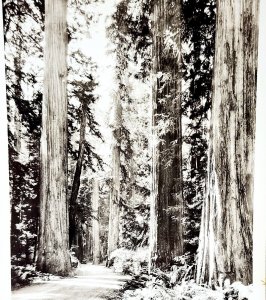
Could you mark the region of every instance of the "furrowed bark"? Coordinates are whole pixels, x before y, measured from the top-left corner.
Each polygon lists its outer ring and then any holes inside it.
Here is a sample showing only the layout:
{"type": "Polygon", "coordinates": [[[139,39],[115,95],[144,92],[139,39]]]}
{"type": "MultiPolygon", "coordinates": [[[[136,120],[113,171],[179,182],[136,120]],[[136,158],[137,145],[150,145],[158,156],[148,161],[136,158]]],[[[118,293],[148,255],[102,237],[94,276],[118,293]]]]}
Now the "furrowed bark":
{"type": "Polygon", "coordinates": [[[258,19],[258,0],[253,1],[247,0],[219,0],[218,3],[213,89],[213,97],[209,157],[207,187],[207,196],[203,206],[201,230],[198,255],[197,278],[198,283],[207,282],[211,285],[214,281],[222,283],[225,276],[232,281],[241,281],[245,284],[250,284],[252,280],[252,240],[253,188],[253,159],[255,132],[256,86],[258,19]]]}
{"type": "Polygon", "coordinates": [[[37,265],[38,269],[44,272],[61,275],[68,275],[70,268],[70,258],[68,253],[69,243],[68,235],[67,196],[67,92],[66,88],[67,74],[67,24],[66,20],[67,6],[67,0],[47,0],[45,3],[45,47],[44,51],[45,61],[44,90],[44,97],[42,111],[41,163],[40,213],[40,234],[37,265]]]}
{"type": "Polygon", "coordinates": [[[150,234],[151,267],[154,266],[160,267],[168,265],[175,257],[183,254],[183,227],[181,222],[183,214],[182,173],[182,146],[181,113],[181,100],[180,53],[181,49],[180,34],[181,15],[180,10],[180,1],[178,0],[171,2],[164,0],[159,0],[154,2],[153,17],[153,73],[154,79],[152,91],[153,111],[152,121],[154,141],[153,140],[152,187],[150,234]],[[170,33],[174,34],[173,40],[174,46],[167,45],[166,36],[170,33]],[[165,120],[169,122],[163,132],[159,133],[158,128],[165,120]]]}

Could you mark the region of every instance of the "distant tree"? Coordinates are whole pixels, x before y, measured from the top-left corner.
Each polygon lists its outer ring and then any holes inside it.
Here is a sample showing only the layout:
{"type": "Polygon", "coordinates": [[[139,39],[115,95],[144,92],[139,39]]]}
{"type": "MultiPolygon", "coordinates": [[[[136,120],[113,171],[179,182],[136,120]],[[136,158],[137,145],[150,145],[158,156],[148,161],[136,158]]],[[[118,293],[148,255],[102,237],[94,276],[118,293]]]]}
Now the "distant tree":
{"type": "Polygon", "coordinates": [[[213,88],[212,111],[207,184],[207,194],[203,206],[200,237],[198,254],[197,283],[214,283],[221,281],[225,278],[229,278],[231,282],[240,281],[249,285],[252,281],[252,238],[253,160],[255,129],[257,50],[258,28],[258,1],[240,1],[234,0],[230,1],[218,0],[217,5],[217,20],[213,88]]]}
{"type": "Polygon", "coordinates": [[[37,266],[40,271],[61,275],[68,275],[70,268],[70,260],[68,252],[69,244],[67,211],[68,213],[67,200],[67,91],[66,87],[67,67],[67,23],[66,19],[67,7],[67,0],[49,1],[45,1],[45,47],[44,54],[45,58],[44,93],[42,112],[41,162],[40,212],[40,233],[37,266]]]}
{"type": "Polygon", "coordinates": [[[86,107],[85,100],[83,100],[81,104],[80,128],[80,135],[79,144],[78,157],[75,170],[70,199],[69,217],[69,231],[70,245],[74,244],[75,242],[75,238],[77,237],[76,232],[76,226],[77,228],[76,221],[77,214],[76,211],[76,201],[78,196],[80,184],[80,179],[82,168],[84,158],[85,146],[86,122],[87,124],[86,115],[86,107]]]}
{"type": "Polygon", "coordinates": [[[99,183],[98,179],[94,179],[93,182],[92,202],[92,211],[93,215],[92,224],[92,232],[93,250],[92,248],[93,256],[93,263],[95,264],[99,264],[100,262],[100,236],[99,207],[99,183]]]}
{"type": "Polygon", "coordinates": [[[113,108],[113,112],[112,119],[110,125],[112,129],[113,138],[112,153],[112,161],[111,190],[110,194],[109,217],[108,244],[108,249],[107,254],[109,259],[111,252],[117,249],[119,245],[119,233],[120,211],[120,158],[121,138],[122,116],[122,109],[120,97],[118,92],[114,97],[113,108]]]}
{"type": "MultiPolygon", "coordinates": [[[[151,40],[149,24],[149,14],[150,10],[149,1],[123,0],[117,5],[116,10],[112,18],[112,24],[108,30],[110,38],[115,45],[116,65],[116,77],[121,108],[121,117],[119,143],[120,192],[119,201],[120,211],[119,246],[125,246],[135,248],[136,237],[136,233],[142,234],[145,232],[143,246],[147,242],[146,235],[147,231],[126,233],[126,229],[134,223],[137,224],[136,218],[141,214],[137,208],[139,204],[146,201],[149,194],[150,158],[148,149],[149,119],[148,107],[149,107],[147,86],[150,64],[150,48],[151,40]],[[134,95],[134,90],[140,89],[140,84],[143,88],[143,95],[134,95]]],[[[141,243],[137,243],[139,247],[141,243]]]]}
{"type": "Polygon", "coordinates": [[[69,143],[69,151],[75,165],[74,174],[70,189],[71,189],[69,204],[69,229],[70,245],[78,245],[77,241],[79,240],[78,228],[80,227],[83,217],[78,214],[79,208],[78,198],[81,182],[82,171],[85,167],[93,171],[99,166],[102,167],[102,160],[95,152],[93,147],[89,139],[95,139],[95,137],[101,141],[102,137],[94,117],[92,104],[93,105],[97,99],[94,91],[97,85],[95,78],[96,65],[92,63],[91,59],[86,58],[80,51],[72,53],[71,63],[70,72],[71,79],[69,83],[69,95],[71,99],[69,105],[68,113],[69,143]],[[78,125],[80,126],[79,130],[78,149],[77,152],[70,140],[74,138],[78,125]],[[78,101],[79,106],[72,105],[73,101],[78,101]],[[79,74],[79,79],[77,80],[77,74],[79,74]]]}

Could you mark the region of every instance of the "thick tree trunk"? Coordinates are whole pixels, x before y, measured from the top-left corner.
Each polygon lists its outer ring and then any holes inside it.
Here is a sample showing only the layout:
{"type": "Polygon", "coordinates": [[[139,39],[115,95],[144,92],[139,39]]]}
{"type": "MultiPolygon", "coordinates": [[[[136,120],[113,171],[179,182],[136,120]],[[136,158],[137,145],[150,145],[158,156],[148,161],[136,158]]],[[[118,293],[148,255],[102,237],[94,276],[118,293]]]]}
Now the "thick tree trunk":
{"type": "Polygon", "coordinates": [[[266,196],[265,181],[266,159],[265,153],[266,153],[265,125],[266,107],[266,91],[265,87],[266,59],[265,52],[266,54],[266,1],[260,1],[259,12],[259,30],[258,53],[257,93],[256,114],[255,153],[254,184],[253,219],[254,217],[253,228],[253,299],[266,299],[266,244],[266,237],[265,233],[266,223],[266,201],[265,203],[266,196]]]}
{"type": "Polygon", "coordinates": [[[153,134],[154,138],[153,145],[153,161],[152,174],[153,178],[152,187],[150,237],[151,259],[151,265],[160,266],[164,266],[170,263],[174,257],[183,254],[183,229],[181,221],[183,214],[182,173],[182,153],[181,118],[181,101],[180,94],[181,90],[180,67],[180,53],[181,49],[180,36],[180,1],[178,0],[171,2],[164,0],[159,0],[154,2],[153,47],[153,73],[155,77],[153,85],[153,134]],[[170,47],[166,40],[165,35],[168,31],[175,34],[174,41],[174,46],[170,47]],[[161,125],[166,121],[169,125],[161,125]]]}
{"type": "Polygon", "coordinates": [[[98,214],[99,206],[99,183],[97,179],[93,179],[93,185],[92,204],[92,210],[94,214],[92,222],[92,226],[93,246],[93,264],[99,264],[100,262],[100,236],[99,217],[99,212],[98,214]]]}
{"type": "Polygon", "coordinates": [[[113,138],[112,161],[112,183],[110,196],[109,217],[108,243],[108,252],[107,250],[108,260],[109,260],[111,252],[117,249],[119,245],[119,232],[120,210],[119,206],[120,198],[120,143],[121,137],[122,115],[122,108],[119,96],[115,94],[114,103],[114,119],[111,124],[113,131],[113,138]]]}
{"type": "Polygon", "coordinates": [[[221,281],[225,276],[233,281],[239,280],[248,285],[252,281],[252,211],[253,189],[253,160],[255,125],[256,88],[257,48],[257,42],[258,28],[257,24],[258,12],[258,1],[242,0],[219,0],[218,4],[214,71],[213,98],[209,158],[207,186],[207,196],[203,206],[202,219],[198,256],[197,279],[199,283],[207,282],[210,284],[221,281]]]}
{"type": "Polygon", "coordinates": [[[44,52],[45,58],[44,98],[42,112],[41,162],[40,216],[40,235],[37,265],[39,270],[53,274],[68,275],[70,268],[70,258],[68,252],[69,242],[68,244],[67,187],[67,92],[66,88],[67,74],[67,25],[66,21],[67,5],[67,0],[47,0],[45,3],[46,16],[45,21],[45,48],[44,52]]]}
{"type": "Polygon", "coordinates": [[[78,234],[77,231],[77,227],[78,225],[76,221],[77,217],[76,208],[76,203],[79,191],[80,184],[80,180],[82,169],[83,162],[84,158],[85,147],[84,142],[85,144],[86,124],[87,120],[86,115],[86,105],[83,101],[81,105],[80,129],[79,150],[78,155],[78,159],[76,165],[74,177],[72,185],[71,197],[70,197],[69,220],[69,233],[70,245],[76,244],[75,243],[75,235],[78,234]]]}

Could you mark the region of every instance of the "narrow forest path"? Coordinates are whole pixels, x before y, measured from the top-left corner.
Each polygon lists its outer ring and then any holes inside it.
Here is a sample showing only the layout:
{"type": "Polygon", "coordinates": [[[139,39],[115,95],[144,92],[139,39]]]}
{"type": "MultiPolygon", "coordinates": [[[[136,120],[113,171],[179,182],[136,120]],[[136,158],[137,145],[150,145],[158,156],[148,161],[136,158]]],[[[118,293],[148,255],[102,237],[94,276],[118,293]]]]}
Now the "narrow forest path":
{"type": "Polygon", "coordinates": [[[35,283],[30,286],[25,287],[12,292],[12,300],[61,300],[65,299],[78,300],[84,300],[88,299],[99,300],[111,298],[113,299],[117,299],[115,296],[117,291],[121,288],[129,276],[122,275],[118,273],[114,273],[112,270],[102,266],[88,264],[79,266],[76,277],[53,280],[35,283]]]}

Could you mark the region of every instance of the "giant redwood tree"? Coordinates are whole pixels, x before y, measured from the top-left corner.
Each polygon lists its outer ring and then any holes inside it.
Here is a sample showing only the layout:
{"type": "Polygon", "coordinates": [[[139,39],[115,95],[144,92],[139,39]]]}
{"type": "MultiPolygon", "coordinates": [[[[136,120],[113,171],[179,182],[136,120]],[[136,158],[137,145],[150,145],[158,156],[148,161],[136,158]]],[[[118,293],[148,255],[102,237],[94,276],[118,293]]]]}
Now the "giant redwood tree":
{"type": "Polygon", "coordinates": [[[256,86],[258,22],[258,0],[219,0],[217,8],[217,20],[213,88],[212,114],[210,136],[209,157],[206,199],[203,208],[198,257],[197,279],[198,283],[218,281],[226,277],[234,281],[240,281],[246,284],[252,283],[252,227],[253,167],[253,158],[255,127],[256,86]]]}
{"type": "Polygon", "coordinates": [[[175,256],[183,255],[183,231],[182,224],[183,206],[182,183],[182,158],[181,113],[181,70],[180,65],[181,42],[180,37],[181,15],[181,2],[178,0],[174,1],[158,0],[153,3],[153,73],[154,77],[152,93],[153,111],[153,127],[155,139],[153,147],[153,175],[152,186],[150,234],[151,258],[151,264],[159,267],[164,266],[171,262],[175,256]]]}
{"type": "Polygon", "coordinates": [[[40,270],[54,274],[67,275],[70,268],[70,260],[68,254],[68,235],[67,180],[67,93],[66,89],[67,73],[67,24],[66,20],[67,8],[67,0],[47,0],[45,3],[45,42],[44,57],[45,55],[44,94],[42,113],[41,159],[41,177],[40,200],[40,226],[39,247],[37,265],[40,270]]]}

